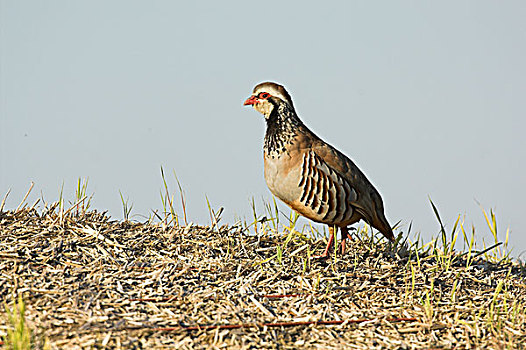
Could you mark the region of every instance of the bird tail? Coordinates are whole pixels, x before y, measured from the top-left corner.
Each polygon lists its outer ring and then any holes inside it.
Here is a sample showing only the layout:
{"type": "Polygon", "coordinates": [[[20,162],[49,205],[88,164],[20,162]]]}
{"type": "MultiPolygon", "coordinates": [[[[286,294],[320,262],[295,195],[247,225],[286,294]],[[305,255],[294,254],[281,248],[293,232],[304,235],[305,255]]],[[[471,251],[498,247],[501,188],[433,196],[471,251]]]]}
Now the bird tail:
{"type": "Polygon", "coordinates": [[[390,225],[385,216],[384,211],[383,204],[381,198],[378,194],[378,201],[376,201],[375,206],[373,221],[373,225],[372,226],[379,230],[389,241],[394,242],[395,238],[393,231],[390,225]]]}
{"type": "Polygon", "coordinates": [[[395,237],[393,233],[392,229],[386,219],[384,218],[383,220],[379,220],[380,225],[372,225],[374,226],[388,239],[392,242],[395,241],[395,237]]]}
{"type": "Polygon", "coordinates": [[[377,211],[374,216],[367,215],[367,212],[366,212],[360,208],[356,208],[360,213],[365,221],[370,225],[375,228],[379,231],[389,240],[393,242],[395,239],[392,229],[388,222],[383,213],[383,208],[381,211],[377,211]]]}

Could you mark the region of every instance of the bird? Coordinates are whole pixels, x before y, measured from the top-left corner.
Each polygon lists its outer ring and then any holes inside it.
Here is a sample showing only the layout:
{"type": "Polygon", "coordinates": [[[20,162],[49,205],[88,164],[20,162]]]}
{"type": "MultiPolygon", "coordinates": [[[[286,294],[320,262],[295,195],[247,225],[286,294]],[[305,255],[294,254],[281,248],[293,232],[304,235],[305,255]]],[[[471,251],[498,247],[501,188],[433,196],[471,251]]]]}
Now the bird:
{"type": "Polygon", "coordinates": [[[335,238],[335,228],[339,228],[341,235],[341,255],[345,254],[346,242],[350,225],[362,220],[378,230],[390,241],[395,240],[392,229],[385,216],[382,198],[376,189],[354,162],[341,152],[321,139],[305,125],[297,115],[291,96],[282,85],[272,82],[262,82],[254,87],[251,96],[246,99],[243,106],[251,106],[265,117],[266,129],[263,148],[264,162],[264,176],[268,187],[274,196],[278,198],[295,211],[312,221],[328,225],[329,229],[329,240],[323,253],[316,257],[327,258],[335,238]]]}

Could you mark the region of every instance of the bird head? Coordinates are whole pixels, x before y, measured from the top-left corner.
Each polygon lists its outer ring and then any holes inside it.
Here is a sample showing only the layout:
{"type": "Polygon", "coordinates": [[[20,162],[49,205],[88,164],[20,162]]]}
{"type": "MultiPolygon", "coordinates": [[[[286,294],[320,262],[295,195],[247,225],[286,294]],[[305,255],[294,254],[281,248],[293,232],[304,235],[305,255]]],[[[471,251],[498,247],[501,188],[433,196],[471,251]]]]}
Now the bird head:
{"type": "Polygon", "coordinates": [[[259,84],[254,87],[252,95],[244,102],[244,105],[252,105],[256,110],[264,115],[267,120],[269,118],[276,106],[277,106],[281,103],[286,103],[294,111],[292,100],[290,96],[283,86],[272,82],[265,82],[259,84]]]}

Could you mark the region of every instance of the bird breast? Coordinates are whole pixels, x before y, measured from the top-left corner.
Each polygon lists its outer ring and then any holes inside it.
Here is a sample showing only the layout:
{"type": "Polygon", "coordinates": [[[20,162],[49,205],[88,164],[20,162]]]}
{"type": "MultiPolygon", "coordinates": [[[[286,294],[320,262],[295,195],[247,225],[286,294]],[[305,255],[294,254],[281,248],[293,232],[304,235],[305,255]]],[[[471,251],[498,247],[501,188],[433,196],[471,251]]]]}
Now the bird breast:
{"type": "Polygon", "coordinates": [[[294,202],[301,196],[301,189],[298,185],[301,178],[301,168],[292,164],[293,158],[287,153],[282,153],[277,156],[269,156],[265,153],[264,162],[264,173],[266,182],[268,187],[273,194],[290,206],[294,202]]]}

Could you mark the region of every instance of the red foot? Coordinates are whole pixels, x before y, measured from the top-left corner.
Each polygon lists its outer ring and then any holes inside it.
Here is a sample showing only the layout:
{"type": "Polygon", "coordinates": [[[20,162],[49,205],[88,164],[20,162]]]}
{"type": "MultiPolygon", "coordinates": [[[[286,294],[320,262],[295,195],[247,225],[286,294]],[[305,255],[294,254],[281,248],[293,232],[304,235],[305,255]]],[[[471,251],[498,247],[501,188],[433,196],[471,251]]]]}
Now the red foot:
{"type": "MultiPolygon", "coordinates": [[[[312,258],[319,259],[324,259],[328,257],[329,257],[329,252],[331,248],[334,241],[334,228],[330,226],[329,231],[330,235],[328,243],[324,251],[321,255],[316,255],[312,256],[312,258]]],[[[340,228],[340,229],[342,237],[341,244],[341,251],[342,257],[345,253],[346,247],[346,241],[348,237],[348,232],[347,228],[343,227],[340,228]]]]}

